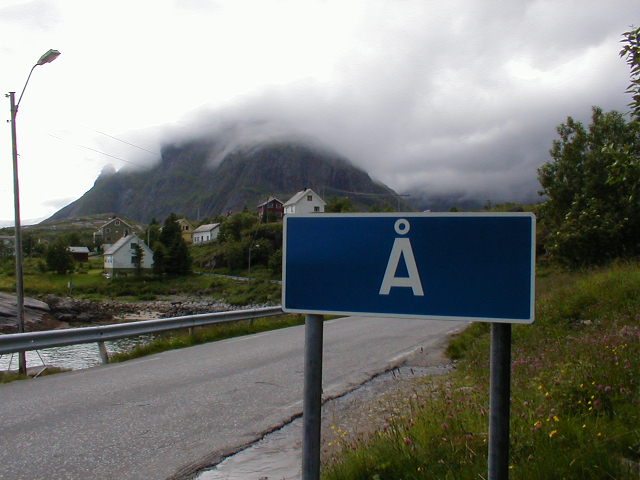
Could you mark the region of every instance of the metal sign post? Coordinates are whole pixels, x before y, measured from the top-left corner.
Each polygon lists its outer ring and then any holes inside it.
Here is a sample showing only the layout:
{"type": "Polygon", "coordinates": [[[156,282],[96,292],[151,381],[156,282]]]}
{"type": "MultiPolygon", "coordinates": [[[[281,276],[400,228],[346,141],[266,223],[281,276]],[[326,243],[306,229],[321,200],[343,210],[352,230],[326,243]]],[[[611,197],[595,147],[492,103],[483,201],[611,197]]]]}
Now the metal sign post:
{"type": "Polygon", "coordinates": [[[303,480],[320,480],[320,475],[321,414],[323,345],[323,315],[307,315],[305,323],[305,354],[304,377],[303,408],[303,480]]]}
{"type": "Polygon", "coordinates": [[[493,323],[491,327],[490,380],[490,405],[489,428],[488,480],[507,480],[509,476],[509,443],[510,421],[510,389],[511,367],[511,324],[505,324],[493,323]]]}
{"type": "Polygon", "coordinates": [[[508,478],[511,323],[531,324],[534,320],[535,260],[535,215],[528,213],[503,213],[308,214],[285,216],[284,225],[282,306],[284,311],[307,314],[305,375],[303,480],[318,480],[320,464],[320,418],[322,362],[322,314],[338,314],[445,320],[483,321],[492,323],[489,455],[489,480],[504,480],[508,478]]]}

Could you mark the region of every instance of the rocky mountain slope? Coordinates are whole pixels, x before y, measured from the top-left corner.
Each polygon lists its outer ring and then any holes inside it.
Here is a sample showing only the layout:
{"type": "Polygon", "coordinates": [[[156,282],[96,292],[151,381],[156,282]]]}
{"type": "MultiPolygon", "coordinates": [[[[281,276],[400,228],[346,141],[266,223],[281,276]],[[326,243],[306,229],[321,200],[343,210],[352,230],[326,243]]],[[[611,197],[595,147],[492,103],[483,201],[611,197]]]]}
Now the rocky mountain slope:
{"type": "Polygon", "coordinates": [[[367,211],[371,206],[412,209],[388,187],[371,179],[367,173],[355,167],[345,158],[299,142],[286,142],[262,143],[239,147],[227,152],[224,145],[211,139],[194,140],[178,145],[163,147],[160,161],[148,170],[122,169],[117,172],[104,170],[93,187],[80,198],[54,214],[51,219],[67,218],[100,213],[118,214],[143,222],[148,222],[153,218],[162,220],[172,212],[194,219],[198,219],[241,210],[246,207],[251,211],[269,196],[275,196],[284,202],[296,192],[306,187],[312,188],[326,200],[336,197],[349,197],[356,206],[367,211]]]}

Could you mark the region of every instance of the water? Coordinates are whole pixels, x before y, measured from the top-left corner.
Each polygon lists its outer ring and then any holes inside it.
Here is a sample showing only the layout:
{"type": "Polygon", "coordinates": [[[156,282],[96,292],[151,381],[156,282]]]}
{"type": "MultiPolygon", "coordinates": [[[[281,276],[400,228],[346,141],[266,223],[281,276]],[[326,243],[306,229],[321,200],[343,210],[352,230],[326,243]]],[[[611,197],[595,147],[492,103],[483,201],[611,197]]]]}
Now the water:
{"type": "MultiPolygon", "coordinates": [[[[97,343],[87,343],[39,350],[39,351],[27,351],[27,364],[29,368],[36,368],[44,365],[65,368],[75,370],[93,367],[101,364],[97,343]]],[[[141,344],[147,343],[154,337],[151,335],[143,335],[139,336],[104,342],[110,355],[127,351],[141,344]]],[[[18,366],[18,354],[5,354],[0,357],[0,371],[13,370],[17,370],[18,366]]]]}

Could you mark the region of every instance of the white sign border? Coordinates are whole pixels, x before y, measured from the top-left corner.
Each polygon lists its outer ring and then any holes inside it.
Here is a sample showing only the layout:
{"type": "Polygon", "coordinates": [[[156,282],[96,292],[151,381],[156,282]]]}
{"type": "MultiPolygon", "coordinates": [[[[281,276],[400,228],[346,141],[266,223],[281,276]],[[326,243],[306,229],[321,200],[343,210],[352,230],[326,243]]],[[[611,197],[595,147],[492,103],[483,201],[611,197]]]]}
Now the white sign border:
{"type": "Polygon", "coordinates": [[[283,221],[282,287],[281,304],[284,312],[289,313],[316,314],[395,318],[473,322],[503,323],[516,324],[533,324],[535,320],[535,277],[536,255],[536,216],[531,212],[386,212],[382,213],[319,213],[297,214],[286,214],[283,221]],[[356,312],[333,310],[315,310],[291,308],[285,306],[286,290],[287,218],[300,218],[375,218],[392,217],[396,218],[435,217],[452,217],[463,218],[470,217],[474,218],[483,217],[493,218],[498,217],[529,217],[531,221],[531,262],[530,269],[531,273],[530,284],[530,310],[528,319],[519,319],[484,317],[443,316],[433,315],[399,314],[372,312],[356,312]]]}

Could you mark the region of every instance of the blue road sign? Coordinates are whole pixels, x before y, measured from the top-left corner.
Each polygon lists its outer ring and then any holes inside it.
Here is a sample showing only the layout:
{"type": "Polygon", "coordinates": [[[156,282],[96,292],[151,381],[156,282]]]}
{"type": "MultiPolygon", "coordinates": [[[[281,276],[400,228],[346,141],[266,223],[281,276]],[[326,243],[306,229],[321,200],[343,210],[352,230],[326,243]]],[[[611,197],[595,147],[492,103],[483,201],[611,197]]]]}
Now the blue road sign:
{"type": "Polygon", "coordinates": [[[349,314],[513,323],[532,323],[534,319],[535,241],[535,216],[528,213],[459,213],[395,214],[328,214],[286,215],[284,222],[283,284],[283,310],[291,312],[326,314],[349,314]]]}

